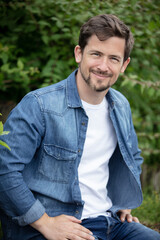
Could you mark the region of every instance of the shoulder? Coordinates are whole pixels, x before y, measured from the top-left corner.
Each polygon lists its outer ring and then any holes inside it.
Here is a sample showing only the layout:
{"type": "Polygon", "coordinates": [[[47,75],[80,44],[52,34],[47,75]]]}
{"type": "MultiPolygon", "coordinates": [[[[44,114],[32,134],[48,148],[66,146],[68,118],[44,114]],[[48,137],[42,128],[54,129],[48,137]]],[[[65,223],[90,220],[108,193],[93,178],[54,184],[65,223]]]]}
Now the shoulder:
{"type": "Polygon", "coordinates": [[[43,97],[41,98],[46,97],[53,96],[53,93],[58,93],[56,92],[63,91],[66,87],[66,80],[63,80],[59,82],[51,85],[49,86],[44,87],[31,91],[25,95],[22,99],[23,101],[23,99],[27,99],[31,98],[31,99],[35,97],[36,98],[43,97]]]}
{"type": "Polygon", "coordinates": [[[32,91],[26,95],[33,95],[37,97],[41,97],[49,95],[49,96],[53,94],[51,93],[56,93],[65,89],[66,87],[66,80],[63,80],[59,82],[46,87],[40,88],[36,90],[32,91]]]}
{"type": "Polygon", "coordinates": [[[58,105],[58,102],[63,102],[65,98],[66,94],[66,80],[63,80],[55,84],[45,87],[29,92],[22,100],[22,102],[26,101],[32,103],[30,104],[34,104],[34,102],[37,102],[40,106],[41,110],[46,108],[48,109],[53,108],[53,107],[58,105]]]}

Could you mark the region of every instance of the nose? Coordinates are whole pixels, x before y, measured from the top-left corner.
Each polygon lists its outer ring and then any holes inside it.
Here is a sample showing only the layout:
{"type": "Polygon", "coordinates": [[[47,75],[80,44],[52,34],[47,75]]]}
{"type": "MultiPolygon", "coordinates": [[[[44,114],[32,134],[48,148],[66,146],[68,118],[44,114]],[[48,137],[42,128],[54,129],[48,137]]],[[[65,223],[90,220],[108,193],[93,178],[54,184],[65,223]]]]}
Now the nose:
{"type": "Polygon", "coordinates": [[[109,63],[107,58],[106,57],[102,57],[104,58],[100,58],[102,59],[100,60],[98,68],[102,71],[104,72],[108,72],[109,68],[109,63]]]}

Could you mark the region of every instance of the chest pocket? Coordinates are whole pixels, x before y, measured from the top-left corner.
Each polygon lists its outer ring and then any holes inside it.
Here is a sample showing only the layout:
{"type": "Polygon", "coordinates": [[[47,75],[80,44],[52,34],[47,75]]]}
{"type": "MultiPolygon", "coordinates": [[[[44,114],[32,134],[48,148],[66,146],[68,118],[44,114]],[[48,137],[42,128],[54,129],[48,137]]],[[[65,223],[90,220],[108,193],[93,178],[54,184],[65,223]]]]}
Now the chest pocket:
{"type": "Polygon", "coordinates": [[[40,162],[39,168],[39,172],[52,181],[64,183],[68,183],[70,175],[71,175],[72,168],[74,167],[75,160],[77,156],[77,152],[71,150],[65,149],[61,147],[50,144],[45,144],[44,146],[44,150],[42,158],[40,162]]]}

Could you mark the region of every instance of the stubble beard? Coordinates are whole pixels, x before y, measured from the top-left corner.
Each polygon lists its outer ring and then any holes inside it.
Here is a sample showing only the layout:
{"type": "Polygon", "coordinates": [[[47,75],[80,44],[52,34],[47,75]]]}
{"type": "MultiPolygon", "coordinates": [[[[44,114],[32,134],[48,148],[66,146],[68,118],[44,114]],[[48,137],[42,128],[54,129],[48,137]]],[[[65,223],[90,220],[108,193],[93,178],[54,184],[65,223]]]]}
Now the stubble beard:
{"type": "MultiPolygon", "coordinates": [[[[109,83],[106,85],[99,86],[99,87],[92,83],[90,74],[93,73],[98,73],[105,76],[107,78],[112,78],[113,76],[113,74],[111,74],[104,72],[100,71],[96,71],[92,69],[89,70],[89,74],[87,78],[82,71],[81,66],[79,66],[80,72],[83,79],[87,84],[89,86],[95,91],[98,92],[102,92],[107,90],[113,85],[109,83]]],[[[97,80],[97,84],[98,82],[100,85],[101,81],[102,80],[97,80]]]]}

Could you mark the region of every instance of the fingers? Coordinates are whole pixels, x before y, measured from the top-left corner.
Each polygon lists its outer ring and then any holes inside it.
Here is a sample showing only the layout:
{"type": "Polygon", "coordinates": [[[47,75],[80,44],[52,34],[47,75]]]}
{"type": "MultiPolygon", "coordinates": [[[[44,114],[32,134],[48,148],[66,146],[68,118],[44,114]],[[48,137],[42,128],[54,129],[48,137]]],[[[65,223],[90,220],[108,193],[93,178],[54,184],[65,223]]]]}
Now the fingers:
{"type": "Polygon", "coordinates": [[[77,231],[67,233],[67,239],[76,240],[94,240],[95,238],[91,235],[82,231],[77,230],[77,231]]]}
{"type": "Polygon", "coordinates": [[[120,214],[120,219],[123,223],[126,219],[128,223],[129,221],[129,223],[133,221],[139,223],[139,221],[137,217],[133,217],[130,213],[132,211],[128,210],[122,210],[118,213],[120,214]]]}
{"type": "Polygon", "coordinates": [[[127,214],[123,213],[123,215],[122,213],[120,219],[123,223],[126,219],[128,223],[129,221],[129,223],[133,221],[139,223],[139,221],[137,217],[133,217],[131,214],[127,214]]]}
{"type": "Polygon", "coordinates": [[[54,228],[54,235],[56,229],[57,231],[58,238],[54,238],[57,239],[61,239],[59,240],[66,238],[64,239],[75,240],[94,240],[94,238],[92,232],[86,228],[84,226],[80,225],[81,221],[72,216],[65,215],[61,215],[61,216],[56,217],[55,216],[54,221],[56,221],[56,224],[54,228]],[[61,233],[61,237],[60,235],[61,233]]]}
{"type": "Polygon", "coordinates": [[[85,236],[83,235],[87,236],[85,235],[90,235],[88,236],[90,240],[91,239],[95,239],[92,237],[93,234],[90,230],[86,228],[81,225],[77,224],[76,226],[76,230],[79,235],[81,232],[81,235],[85,236]]]}
{"type": "Polygon", "coordinates": [[[120,219],[123,223],[126,219],[126,213],[122,212],[120,214],[120,219]]]}
{"type": "Polygon", "coordinates": [[[137,217],[133,217],[133,221],[137,223],[140,223],[139,219],[137,217]]]}
{"type": "MultiPolygon", "coordinates": [[[[66,238],[72,240],[92,240],[96,239],[91,235],[93,235],[91,231],[77,223],[73,222],[73,226],[75,226],[69,229],[68,230],[66,234],[66,238]]],[[[69,218],[67,219],[71,219],[73,218],[69,218]]]]}
{"type": "Polygon", "coordinates": [[[126,217],[126,219],[128,222],[132,222],[133,221],[139,223],[139,221],[137,217],[134,217],[130,214],[129,213],[126,217]]]}
{"type": "Polygon", "coordinates": [[[131,214],[127,214],[126,216],[126,220],[129,222],[132,222],[133,220],[133,218],[131,214]]]}
{"type": "MultiPolygon", "coordinates": [[[[93,233],[91,231],[79,224],[82,222],[82,221],[72,216],[65,215],[66,218],[74,223],[79,223],[75,225],[74,225],[77,231],[77,233],[82,232],[80,233],[85,233],[85,235],[88,234],[86,235],[91,235],[92,237],[93,233]]],[[[91,239],[95,239],[93,238],[88,238],[91,239]]]]}

